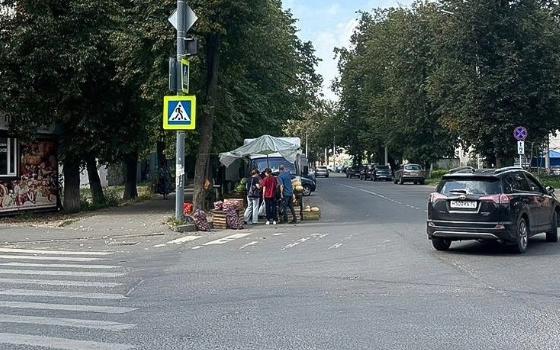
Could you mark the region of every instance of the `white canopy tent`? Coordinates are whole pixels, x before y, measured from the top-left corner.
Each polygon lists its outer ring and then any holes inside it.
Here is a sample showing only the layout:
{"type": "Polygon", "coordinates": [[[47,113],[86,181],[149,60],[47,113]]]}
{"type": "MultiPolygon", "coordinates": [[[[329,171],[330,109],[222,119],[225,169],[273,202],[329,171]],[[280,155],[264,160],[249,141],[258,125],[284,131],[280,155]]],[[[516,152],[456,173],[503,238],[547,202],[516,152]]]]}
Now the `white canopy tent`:
{"type": "Polygon", "coordinates": [[[284,139],[268,135],[264,135],[260,137],[250,141],[238,148],[229,152],[220,153],[220,162],[227,167],[228,166],[238,159],[257,155],[268,156],[272,154],[279,154],[287,160],[291,162],[295,162],[300,146],[299,144],[290,142],[284,139]]]}

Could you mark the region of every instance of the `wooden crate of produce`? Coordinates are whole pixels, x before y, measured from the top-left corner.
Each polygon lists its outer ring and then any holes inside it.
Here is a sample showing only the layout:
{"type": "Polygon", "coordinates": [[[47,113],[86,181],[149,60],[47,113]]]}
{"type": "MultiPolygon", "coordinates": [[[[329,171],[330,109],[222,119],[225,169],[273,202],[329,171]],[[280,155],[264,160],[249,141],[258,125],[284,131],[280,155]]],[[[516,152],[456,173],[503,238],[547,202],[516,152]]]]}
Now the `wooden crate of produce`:
{"type": "MultiPolygon", "coordinates": [[[[216,229],[224,230],[228,228],[227,223],[227,217],[225,211],[216,210],[212,210],[211,212],[213,217],[213,228],[216,229]]],[[[244,218],[243,217],[244,212],[242,210],[238,210],[237,213],[241,221],[242,222],[244,218]]]]}
{"type": "Polygon", "coordinates": [[[226,215],[224,211],[212,210],[213,220],[213,228],[216,229],[227,229],[227,224],[226,215]]]}
{"type": "Polygon", "coordinates": [[[303,212],[304,220],[319,220],[321,215],[320,212],[321,211],[305,211],[303,212]]]}

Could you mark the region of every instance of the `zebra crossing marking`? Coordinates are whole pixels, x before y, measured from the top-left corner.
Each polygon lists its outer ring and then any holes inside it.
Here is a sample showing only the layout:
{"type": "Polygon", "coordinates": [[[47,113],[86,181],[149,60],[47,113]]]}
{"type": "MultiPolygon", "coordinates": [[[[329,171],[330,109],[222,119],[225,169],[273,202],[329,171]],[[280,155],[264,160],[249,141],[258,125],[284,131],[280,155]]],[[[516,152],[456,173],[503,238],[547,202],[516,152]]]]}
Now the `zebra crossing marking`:
{"type": "Polygon", "coordinates": [[[0,252],[7,253],[16,253],[39,254],[62,255],[68,255],[103,256],[113,254],[113,252],[99,252],[83,251],[85,252],[77,251],[64,251],[56,250],[58,251],[48,250],[29,249],[11,248],[0,248],[0,252]]]}
{"type": "Polygon", "coordinates": [[[25,263],[11,262],[9,263],[0,263],[0,266],[19,267],[36,267],[59,268],[65,268],[88,269],[116,269],[120,266],[92,264],[90,265],[80,264],[59,264],[55,263],[51,264],[39,263],[25,263]]]}
{"type": "Polygon", "coordinates": [[[41,336],[16,334],[10,333],[0,333],[0,344],[5,344],[51,348],[65,350],[131,350],[136,348],[134,346],[126,344],[104,343],[92,341],[86,341],[62,338],[41,336]]]}
{"type": "Polygon", "coordinates": [[[8,289],[4,290],[0,290],[0,295],[21,296],[47,297],[62,298],[73,298],[92,299],[96,299],[119,300],[126,299],[126,296],[121,294],[103,293],[76,292],[56,291],[40,290],[26,289],[8,289]]]}
{"type": "Polygon", "coordinates": [[[21,284],[43,285],[58,286],[65,286],[86,287],[90,287],[109,288],[123,285],[121,283],[103,282],[76,281],[72,280],[50,280],[28,279],[18,279],[0,278],[0,283],[21,284]]]}
{"type": "Polygon", "coordinates": [[[30,316],[4,314],[0,314],[0,323],[6,323],[29,324],[54,326],[73,327],[80,328],[97,329],[111,331],[121,331],[130,329],[136,326],[132,324],[125,324],[117,322],[96,320],[77,319],[65,318],[30,316]]]}
{"type": "Polygon", "coordinates": [[[67,261],[82,262],[86,262],[102,260],[101,258],[85,257],[72,257],[50,256],[44,256],[22,255],[0,255],[0,259],[6,259],[29,260],[46,260],[50,261],[54,260],[57,261],[67,261]]]}
{"type": "Polygon", "coordinates": [[[124,307],[102,306],[91,305],[65,304],[44,303],[28,302],[4,301],[0,301],[0,308],[28,309],[51,310],[73,311],[78,312],[90,312],[99,313],[118,314],[122,314],[137,310],[136,308],[124,307]]]}
{"type": "Polygon", "coordinates": [[[0,274],[8,274],[31,275],[54,276],[62,276],[85,277],[97,277],[112,278],[124,276],[127,273],[117,272],[88,272],[57,270],[29,270],[7,269],[0,269],[0,274]]]}

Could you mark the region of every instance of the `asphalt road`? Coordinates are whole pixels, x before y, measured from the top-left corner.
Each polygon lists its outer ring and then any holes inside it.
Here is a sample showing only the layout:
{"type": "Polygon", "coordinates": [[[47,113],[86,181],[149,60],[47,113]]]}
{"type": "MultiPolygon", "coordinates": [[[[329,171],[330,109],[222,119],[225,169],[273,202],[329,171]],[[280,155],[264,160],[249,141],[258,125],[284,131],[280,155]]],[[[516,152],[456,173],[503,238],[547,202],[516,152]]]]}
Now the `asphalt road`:
{"type": "MultiPolygon", "coordinates": [[[[96,256],[99,260],[80,264],[108,264],[117,275],[97,276],[75,275],[73,281],[118,283],[114,286],[64,286],[22,285],[1,281],[8,278],[0,269],[0,349],[36,349],[28,346],[37,338],[57,349],[55,339],[70,349],[103,349],[100,344],[112,344],[107,349],[151,349],[558,349],[560,342],[560,280],[557,275],[560,252],[560,244],[546,243],[542,235],[532,238],[527,254],[517,256],[499,245],[474,242],[454,243],[448,252],[435,252],[425,235],[426,201],[430,187],[367,182],[338,178],[318,179],[318,190],[310,199],[322,209],[322,221],[296,225],[260,226],[237,232],[229,231],[171,242],[150,240],[114,247],[111,254],[96,256]],[[29,310],[27,303],[70,303],[61,297],[11,294],[2,295],[7,288],[91,293],[98,298],[74,298],[71,303],[77,310],[29,310]],[[73,326],[56,324],[59,317],[74,320],[73,326]],[[104,294],[121,295],[119,299],[100,299],[104,294]],[[91,305],[113,307],[106,309],[83,309],[91,305]],[[93,324],[83,323],[83,319],[94,320],[93,324]]],[[[66,267],[47,267],[42,270],[91,270],[66,267]]],[[[64,279],[59,276],[34,276],[18,278],[64,279]]],[[[38,269],[42,267],[9,266],[14,269],[38,269]]],[[[78,246],[60,248],[79,250],[78,246]]]]}

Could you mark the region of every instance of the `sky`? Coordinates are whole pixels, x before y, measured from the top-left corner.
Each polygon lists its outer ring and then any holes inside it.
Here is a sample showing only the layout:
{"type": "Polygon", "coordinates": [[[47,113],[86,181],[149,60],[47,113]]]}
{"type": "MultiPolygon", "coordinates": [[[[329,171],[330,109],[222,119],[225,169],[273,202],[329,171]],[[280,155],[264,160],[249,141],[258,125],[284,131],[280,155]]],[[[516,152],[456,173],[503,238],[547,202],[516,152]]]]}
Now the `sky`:
{"type": "Polygon", "coordinates": [[[358,16],[356,12],[360,10],[365,10],[369,11],[374,8],[387,7],[409,6],[413,0],[283,0],[283,9],[290,9],[298,21],[299,35],[302,40],[312,42],[316,50],[316,55],[322,60],[316,69],[323,77],[324,81],[322,90],[326,98],[336,101],[336,95],[330,90],[331,82],[337,75],[337,62],[334,58],[333,48],[338,47],[348,47],[351,35],[356,24],[358,16]]]}

